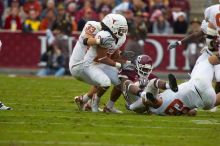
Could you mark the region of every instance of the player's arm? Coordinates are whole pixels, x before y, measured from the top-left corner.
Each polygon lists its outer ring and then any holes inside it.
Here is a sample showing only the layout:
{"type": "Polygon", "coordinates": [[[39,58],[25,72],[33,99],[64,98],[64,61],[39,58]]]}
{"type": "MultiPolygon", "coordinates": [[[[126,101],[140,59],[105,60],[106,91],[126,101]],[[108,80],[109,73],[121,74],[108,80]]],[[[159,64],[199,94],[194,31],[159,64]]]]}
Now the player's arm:
{"type": "Polygon", "coordinates": [[[204,36],[205,34],[202,30],[198,32],[195,32],[189,35],[182,39],[182,40],[170,43],[168,47],[169,51],[171,49],[177,48],[176,47],[181,45],[185,45],[192,41],[192,40],[196,40],[204,36]]]}
{"type": "Polygon", "coordinates": [[[96,53],[97,51],[97,56],[95,60],[97,62],[109,65],[114,67],[121,68],[122,66],[122,64],[118,62],[115,61],[109,57],[108,53],[108,49],[106,48],[100,47],[102,46],[97,46],[96,53]]]}
{"type": "Polygon", "coordinates": [[[119,75],[119,79],[121,80],[121,88],[126,90],[128,92],[134,95],[136,95],[142,97],[146,95],[146,94],[147,93],[142,90],[130,80],[126,77],[122,76],[124,75],[119,75]]]}
{"type": "Polygon", "coordinates": [[[94,36],[92,34],[86,33],[85,38],[83,40],[83,44],[89,46],[95,45],[99,45],[100,43],[100,39],[96,38],[94,38],[94,36]]]}

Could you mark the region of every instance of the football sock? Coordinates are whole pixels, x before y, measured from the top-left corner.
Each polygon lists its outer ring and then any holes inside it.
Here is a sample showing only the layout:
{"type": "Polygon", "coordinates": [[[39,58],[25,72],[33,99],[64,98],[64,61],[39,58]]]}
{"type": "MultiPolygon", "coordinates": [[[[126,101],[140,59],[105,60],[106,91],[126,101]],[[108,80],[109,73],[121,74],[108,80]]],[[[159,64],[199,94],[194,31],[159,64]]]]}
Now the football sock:
{"type": "Polygon", "coordinates": [[[132,110],[134,110],[138,108],[144,107],[144,105],[142,101],[142,98],[139,98],[139,99],[128,107],[132,110]]]}
{"type": "Polygon", "coordinates": [[[83,94],[83,99],[82,99],[84,103],[88,101],[90,98],[86,93],[84,96],[83,94]]]}
{"type": "Polygon", "coordinates": [[[106,108],[110,108],[108,109],[113,108],[114,104],[114,102],[110,100],[109,100],[106,106],[108,107],[106,108]]]}
{"type": "Polygon", "coordinates": [[[165,82],[167,83],[165,85],[166,89],[170,89],[169,83],[165,82]]]}

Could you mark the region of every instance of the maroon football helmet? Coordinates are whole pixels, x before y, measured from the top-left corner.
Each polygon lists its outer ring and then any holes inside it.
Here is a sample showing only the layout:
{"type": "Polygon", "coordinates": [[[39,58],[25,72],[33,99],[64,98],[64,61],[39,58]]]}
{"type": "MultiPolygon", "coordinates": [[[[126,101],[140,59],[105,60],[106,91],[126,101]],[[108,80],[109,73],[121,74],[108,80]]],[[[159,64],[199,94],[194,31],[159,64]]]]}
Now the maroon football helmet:
{"type": "Polygon", "coordinates": [[[135,63],[138,75],[141,77],[148,78],[148,77],[152,71],[153,67],[152,68],[152,63],[153,65],[151,57],[147,55],[139,55],[136,59],[135,63]]]}

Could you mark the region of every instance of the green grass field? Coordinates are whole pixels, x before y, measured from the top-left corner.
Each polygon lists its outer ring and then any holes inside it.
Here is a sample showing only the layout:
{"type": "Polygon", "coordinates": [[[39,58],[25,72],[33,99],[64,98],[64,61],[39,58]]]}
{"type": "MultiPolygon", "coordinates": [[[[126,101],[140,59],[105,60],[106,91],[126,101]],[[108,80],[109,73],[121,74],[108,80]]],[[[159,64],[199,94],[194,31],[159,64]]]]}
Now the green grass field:
{"type": "MultiPolygon", "coordinates": [[[[139,115],[126,110],[124,106],[124,102],[122,97],[115,106],[125,112],[122,115],[101,113],[79,112],[76,105],[71,102],[74,96],[84,93],[89,89],[88,85],[70,78],[46,78],[24,77],[9,77],[4,75],[0,75],[0,101],[13,108],[13,111],[0,111],[0,146],[59,146],[63,145],[66,146],[220,146],[220,109],[215,113],[211,113],[207,111],[200,111],[196,117],[167,117],[151,115],[139,115]]],[[[102,98],[102,106],[108,100],[109,92],[102,98]]]]}

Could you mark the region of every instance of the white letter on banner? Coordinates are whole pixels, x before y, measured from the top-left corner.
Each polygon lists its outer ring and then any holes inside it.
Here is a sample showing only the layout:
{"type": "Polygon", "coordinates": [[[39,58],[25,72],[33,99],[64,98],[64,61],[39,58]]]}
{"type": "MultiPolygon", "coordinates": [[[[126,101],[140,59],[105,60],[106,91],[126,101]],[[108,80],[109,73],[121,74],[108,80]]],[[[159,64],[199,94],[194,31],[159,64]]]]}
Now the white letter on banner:
{"type": "MultiPolygon", "coordinates": [[[[172,49],[167,51],[171,52],[170,53],[169,58],[169,66],[166,68],[169,70],[177,70],[178,69],[176,65],[176,49],[172,49]]],[[[168,38],[168,42],[170,45],[171,42],[175,42],[179,40],[169,40],[168,38]]]]}
{"type": "Polygon", "coordinates": [[[189,56],[188,54],[189,52],[187,51],[189,51],[187,47],[187,50],[183,51],[183,55],[185,58],[185,67],[184,65],[183,70],[190,70],[189,56]]]}
{"type": "Polygon", "coordinates": [[[41,43],[41,54],[45,53],[47,49],[46,44],[47,46],[46,37],[47,36],[39,36],[38,38],[40,39],[41,43]]]}
{"type": "Polygon", "coordinates": [[[155,46],[157,54],[156,60],[153,64],[154,68],[155,67],[159,66],[163,58],[163,49],[161,45],[157,40],[151,39],[146,39],[145,41],[149,43],[150,43],[155,46]]]}
{"type": "Polygon", "coordinates": [[[68,37],[68,44],[69,54],[69,58],[71,56],[73,48],[72,47],[73,41],[75,41],[75,37],[68,37]]]}

